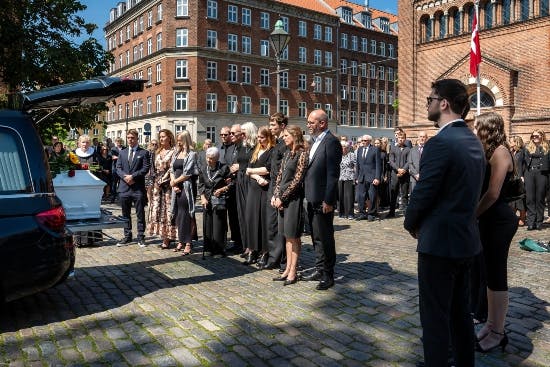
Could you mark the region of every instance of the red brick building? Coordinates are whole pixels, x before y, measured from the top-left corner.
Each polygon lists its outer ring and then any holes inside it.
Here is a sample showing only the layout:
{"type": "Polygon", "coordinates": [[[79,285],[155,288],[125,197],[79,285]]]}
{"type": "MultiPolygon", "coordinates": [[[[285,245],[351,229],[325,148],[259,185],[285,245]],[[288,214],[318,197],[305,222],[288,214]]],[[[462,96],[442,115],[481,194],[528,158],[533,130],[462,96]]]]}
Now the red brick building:
{"type": "Polygon", "coordinates": [[[398,119],[392,105],[395,94],[397,31],[396,16],[340,0],[272,0],[228,1],[214,0],[198,1],[126,0],[110,10],[110,18],[105,28],[108,49],[114,54],[115,61],[111,66],[110,75],[148,80],[144,92],[118,98],[109,109],[107,137],[122,136],[127,128],[137,128],[142,134],[145,123],[151,123],[153,136],[162,127],[178,132],[186,128],[198,142],[211,137],[215,142],[221,126],[252,121],[258,125],[267,124],[267,117],[276,111],[276,59],[268,38],[277,20],[282,19],[286,31],[292,36],[288,49],[281,56],[281,112],[290,116],[292,123],[304,124],[308,112],[318,107],[329,111],[333,128],[337,125],[353,130],[342,132],[349,136],[358,136],[371,126],[380,135],[388,133],[398,119]],[[375,72],[370,74],[369,62],[374,62],[375,72]],[[341,38],[344,33],[349,40],[344,44],[341,38]],[[372,100],[367,99],[370,92],[376,95],[372,100]]]}
{"type": "MultiPolygon", "coordinates": [[[[483,61],[480,66],[481,92],[481,112],[494,111],[504,115],[507,135],[521,135],[525,140],[536,127],[550,133],[550,108],[546,102],[550,97],[550,84],[545,80],[550,71],[550,44],[547,39],[550,31],[549,0],[486,0],[479,3],[480,41],[483,61]]],[[[427,118],[425,97],[429,95],[431,82],[440,78],[453,78],[461,80],[468,85],[472,103],[469,118],[473,119],[476,106],[476,80],[469,75],[469,59],[472,21],[474,12],[474,4],[472,0],[413,1],[399,0],[399,106],[400,125],[414,137],[420,129],[434,130],[427,118]]]]}

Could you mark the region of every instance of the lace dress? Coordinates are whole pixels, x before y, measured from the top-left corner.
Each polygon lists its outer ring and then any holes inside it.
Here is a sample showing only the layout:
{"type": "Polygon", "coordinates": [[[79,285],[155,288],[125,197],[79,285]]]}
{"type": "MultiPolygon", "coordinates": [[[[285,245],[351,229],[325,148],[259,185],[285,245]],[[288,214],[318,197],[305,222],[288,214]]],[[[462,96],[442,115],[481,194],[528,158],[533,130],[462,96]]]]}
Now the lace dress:
{"type": "Polygon", "coordinates": [[[172,190],[168,182],[161,184],[160,182],[164,176],[168,174],[170,167],[174,149],[160,151],[156,154],[154,163],[155,167],[156,177],[153,187],[153,192],[151,202],[149,205],[148,228],[149,235],[159,235],[164,239],[176,240],[176,226],[172,224],[170,216],[171,196],[172,190]]]}

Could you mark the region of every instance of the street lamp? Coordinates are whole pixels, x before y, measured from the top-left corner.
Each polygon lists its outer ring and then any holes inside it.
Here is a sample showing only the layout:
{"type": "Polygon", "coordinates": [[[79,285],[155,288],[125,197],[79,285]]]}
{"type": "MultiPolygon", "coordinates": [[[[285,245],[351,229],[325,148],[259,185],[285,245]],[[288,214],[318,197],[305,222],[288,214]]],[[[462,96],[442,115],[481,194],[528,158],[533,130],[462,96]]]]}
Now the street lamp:
{"type": "Polygon", "coordinates": [[[269,37],[271,45],[275,52],[277,67],[276,74],[277,72],[277,85],[276,89],[277,107],[277,112],[280,112],[280,57],[282,53],[285,49],[290,41],[290,35],[284,30],[284,26],[283,22],[280,18],[275,24],[274,29],[271,33],[269,37]]]}
{"type": "Polygon", "coordinates": [[[129,111],[129,103],[127,103],[125,104],[126,110],[126,117],[125,122],[126,132],[125,132],[127,136],[128,131],[128,127],[129,111]]]}

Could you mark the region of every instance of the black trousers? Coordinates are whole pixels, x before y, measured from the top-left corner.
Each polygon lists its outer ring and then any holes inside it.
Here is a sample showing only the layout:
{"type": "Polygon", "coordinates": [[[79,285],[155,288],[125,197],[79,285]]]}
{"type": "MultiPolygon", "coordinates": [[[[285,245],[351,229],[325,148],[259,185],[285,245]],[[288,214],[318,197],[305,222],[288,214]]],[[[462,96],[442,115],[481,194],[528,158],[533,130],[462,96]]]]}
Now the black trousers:
{"type": "Polygon", "coordinates": [[[238,212],[237,205],[236,191],[234,187],[230,190],[226,201],[227,209],[227,214],[229,221],[229,226],[231,233],[231,240],[234,241],[234,245],[238,248],[242,248],[243,247],[239,222],[239,216],[238,212]]]}
{"type": "Polygon", "coordinates": [[[338,210],[340,216],[350,217],[354,215],[355,189],[354,180],[344,180],[346,181],[338,180],[338,191],[339,195],[338,210]]]}
{"type": "Polygon", "coordinates": [[[392,174],[390,186],[390,212],[394,212],[397,206],[397,202],[399,195],[401,198],[401,205],[406,206],[408,202],[409,191],[410,177],[408,174],[399,177],[395,174],[392,174]]]}
{"type": "Polygon", "coordinates": [[[134,203],[137,220],[137,240],[144,240],[145,236],[144,234],[145,230],[145,212],[144,208],[147,200],[146,193],[137,191],[130,191],[128,192],[122,193],[119,195],[123,217],[128,219],[128,225],[124,230],[124,234],[126,239],[132,239],[132,231],[131,208],[134,203]]]}
{"type": "Polygon", "coordinates": [[[211,205],[209,204],[203,212],[203,231],[204,247],[205,251],[210,252],[213,254],[222,254],[225,250],[227,231],[227,210],[213,210],[211,205]]]}
{"type": "Polygon", "coordinates": [[[334,278],[334,269],[336,261],[336,256],[334,232],[333,219],[334,221],[334,212],[326,213],[322,213],[321,208],[322,208],[321,203],[312,204],[308,202],[307,207],[308,222],[310,223],[312,241],[316,254],[316,261],[315,265],[316,269],[323,273],[324,277],[334,278]]]}
{"type": "Polygon", "coordinates": [[[526,199],[527,213],[526,220],[528,226],[535,226],[533,225],[541,226],[544,218],[545,202],[547,193],[548,177],[542,174],[540,170],[529,170],[524,173],[524,175],[526,194],[526,199]]]}
{"type": "Polygon", "coordinates": [[[425,367],[439,367],[447,365],[449,344],[452,345],[455,362],[457,367],[474,367],[474,350],[475,340],[473,323],[469,306],[469,272],[474,258],[452,259],[418,253],[418,272],[420,311],[420,317],[423,330],[423,338],[425,367]]]}

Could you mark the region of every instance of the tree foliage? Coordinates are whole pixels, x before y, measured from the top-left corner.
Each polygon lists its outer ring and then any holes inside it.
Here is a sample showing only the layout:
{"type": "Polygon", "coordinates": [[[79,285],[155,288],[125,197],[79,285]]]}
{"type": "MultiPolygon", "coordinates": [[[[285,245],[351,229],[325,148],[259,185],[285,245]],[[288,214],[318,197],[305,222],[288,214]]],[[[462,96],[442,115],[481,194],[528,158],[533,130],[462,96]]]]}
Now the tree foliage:
{"type": "MultiPolygon", "coordinates": [[[[1,0],[0,5],[0,64],[0,81],[6,85],[8,96],[21,92],[87,79],[104,74],[112,60],[112,55],[103,49],[102,45],[90,35],[98,26],[85,21],[78,13],[87,8],[77,0],[1,0]],[[87,37],[79,44],[75,40],[80,37],[87,37]]],[[[95,106],[91,108],[76,111],[77,115],[68,111],[63,114],[57,114],[43,122],[47,123],[57,123],[64,128],[73,127],[88,127],[92,125],[95,115],[104,106],[95,106]]],[[[9,103],[10,98],[0,98],[0,102],[9,103]]]]}

